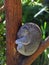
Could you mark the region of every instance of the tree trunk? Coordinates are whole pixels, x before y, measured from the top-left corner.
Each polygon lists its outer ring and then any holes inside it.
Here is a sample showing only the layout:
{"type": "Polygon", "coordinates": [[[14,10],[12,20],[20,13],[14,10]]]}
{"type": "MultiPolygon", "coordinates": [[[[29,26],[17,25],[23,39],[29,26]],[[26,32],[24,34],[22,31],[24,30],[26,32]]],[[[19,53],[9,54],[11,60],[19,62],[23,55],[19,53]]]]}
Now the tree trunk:
{"type": "Polygon", "coordinates": [[[18,65],[19,57],[18,52],[17,52],[15,47],[16,47],[15,43],[16,35],[18,30],[21,25],[22,12],[21,5],[21,0],[5,0],[5,6],[6,20],[6,30],[7,28],[6,34],[6,38],[7,44],[6,42],[7,52],[6,51],[7,59],[7,65],[18,65]]]}

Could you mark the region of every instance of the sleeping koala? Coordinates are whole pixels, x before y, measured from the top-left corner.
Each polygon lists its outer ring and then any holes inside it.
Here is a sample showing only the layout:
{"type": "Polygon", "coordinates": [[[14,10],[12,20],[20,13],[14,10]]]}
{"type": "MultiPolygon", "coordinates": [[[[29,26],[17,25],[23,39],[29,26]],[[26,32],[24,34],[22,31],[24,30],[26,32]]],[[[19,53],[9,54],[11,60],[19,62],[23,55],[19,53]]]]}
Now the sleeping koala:
{"type": "Polygon", "coordinates": [[[39,46],[41,42],[42,38],[41,30],[40,29],[38,25],[34,23],[27,23],[23,25],[22,25],[17,34],[18,39],[14,42],[17,44],[18,44],[17,49],[18,52],[23,55],[28,56],[33,55],[31,54],[35,53],[39,46]]]}

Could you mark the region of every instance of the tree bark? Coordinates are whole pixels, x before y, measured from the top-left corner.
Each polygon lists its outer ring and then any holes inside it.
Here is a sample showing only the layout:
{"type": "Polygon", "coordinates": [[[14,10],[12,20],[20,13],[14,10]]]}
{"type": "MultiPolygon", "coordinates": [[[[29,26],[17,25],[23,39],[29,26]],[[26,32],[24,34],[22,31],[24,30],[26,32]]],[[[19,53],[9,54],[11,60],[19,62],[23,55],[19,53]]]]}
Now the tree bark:
{"type": "Polygon", "coordinates": [[[6,34],[6,40],[7,44],[6,42],[7,53],[6,51],[7,59],[7,65],[18,65],[18,60],[19,62],[18,58],[19,60],[19,56],[17,51],[15,47],[16,47],[15,43],[16,37],[17,32],[19,28],[21,25],[22,12],[21,5],[21,0],[5,0],[5,6],[6,20],[6,31],[7,29],[6,34]]]}
{"type": "Polygon", "coordinates": [[[31,56],[26,58],[22,64],[23,65],[31,65],[37,58],[40,54],[42,54],[43,51],[48,47],[49,47],[49,35],[41,44],[40,46],[35,53],[31,56]]]}

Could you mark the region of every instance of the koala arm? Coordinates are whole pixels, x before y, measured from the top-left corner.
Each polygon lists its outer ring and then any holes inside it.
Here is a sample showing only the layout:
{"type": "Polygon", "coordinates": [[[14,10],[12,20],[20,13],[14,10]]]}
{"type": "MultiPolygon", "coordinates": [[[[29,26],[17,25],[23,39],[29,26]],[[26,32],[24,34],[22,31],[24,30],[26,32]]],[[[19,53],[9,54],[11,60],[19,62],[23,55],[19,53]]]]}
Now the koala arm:
{"type": "Polygon", "coordinates": [[[29,40],[28,36],[26,36],[22,38],[16,40],[15,43],[18,44],[28,45],[30,42],[30,38],[29,40]]]}

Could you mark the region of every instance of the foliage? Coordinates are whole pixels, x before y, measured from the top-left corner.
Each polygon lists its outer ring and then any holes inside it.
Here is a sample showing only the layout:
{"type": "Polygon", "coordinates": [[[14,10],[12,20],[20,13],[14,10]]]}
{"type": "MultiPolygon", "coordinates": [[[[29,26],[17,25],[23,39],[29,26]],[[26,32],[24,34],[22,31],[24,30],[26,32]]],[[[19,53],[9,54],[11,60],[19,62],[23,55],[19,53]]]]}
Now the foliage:
{"type": "Polygon", "coordinates": [[[3,5],[4,1],[5,0],[0,0],[0,7],[3,5]]]}
{"type": "MultiPolygon", "coordinates": [[[[6,41],[5,34],[6,30],[5,26],[6,28],[5,24],[5,20],[4,22],[5,18],[5,12],[0,12],[0,17],[2,18],[2,22],[0,24],[0,65],[4,65],[6,61],[5,51],[6,49],[6,44],[4,43],[6,43],[5,39],[6,41]]],[[[4,4],[4,0],[0,0],[0,7],[4,4]]]]}
{"type": "Polygon", "coordinates": [[[6,29],[5,28],[5,24],[4,23],[0,23],[0,65],[4,65],[6,60],[5,53],[6,48],[5,45],[6,45],[5,42],[6,42],[5,39],[5,33],[6,29]]]}
{"type": "MultiPolygon", "coordinates": [[[[34,16],[37,12],[41,10],[41,8],[45,7],[41,4],[43,4],[43,0],[31,0],[33,1],[29,0],[21,0],[22,2],[22,23],[24,23],[24,24],[28,22],[33,22],[39,25],[41,29],[42,33],[42,38],[45,39],[49,34],[49,13],[45,11],[43,12],[35,18],[34,17],[34,16]]],[[[5,16],[5,12],[0,12],[0,16],[2,19],[2,23],[0,23],[0,65],[5,65],[6,59],[6,53],[5,55],[6,49],[6,36],[5,38],[6,34],[6,27],[5,16]]],[[[49,63],[49,48],[47,48],[34,62],[34,63],[31,64],[33,65],[48,65],[49,63]]],[[[4,0],[0,0],[0,7],[4,4],[4,0]]],[[[48,10],[49,10],[49,9],[48,8],[48,10]]]]}
{"type": "Polygon", "coordinates": [[[49,26],[49,13],[48,13],[45,11],[40,14],[40,15],[35,18],[34,17],[35,14],[43,8],[42,4],[37,2],[31,2],[31,0],[28,4],[24,3],[26,4],[22,3],[23,4],[22,7],[23,12],[22,15],[22,22],[24,23],[29,22],[33,22],[39,25],[42,31],[43,37],[44,40],[46,36],[47,37],[49,34],[49,30],[48,32],[49,26]]]}

